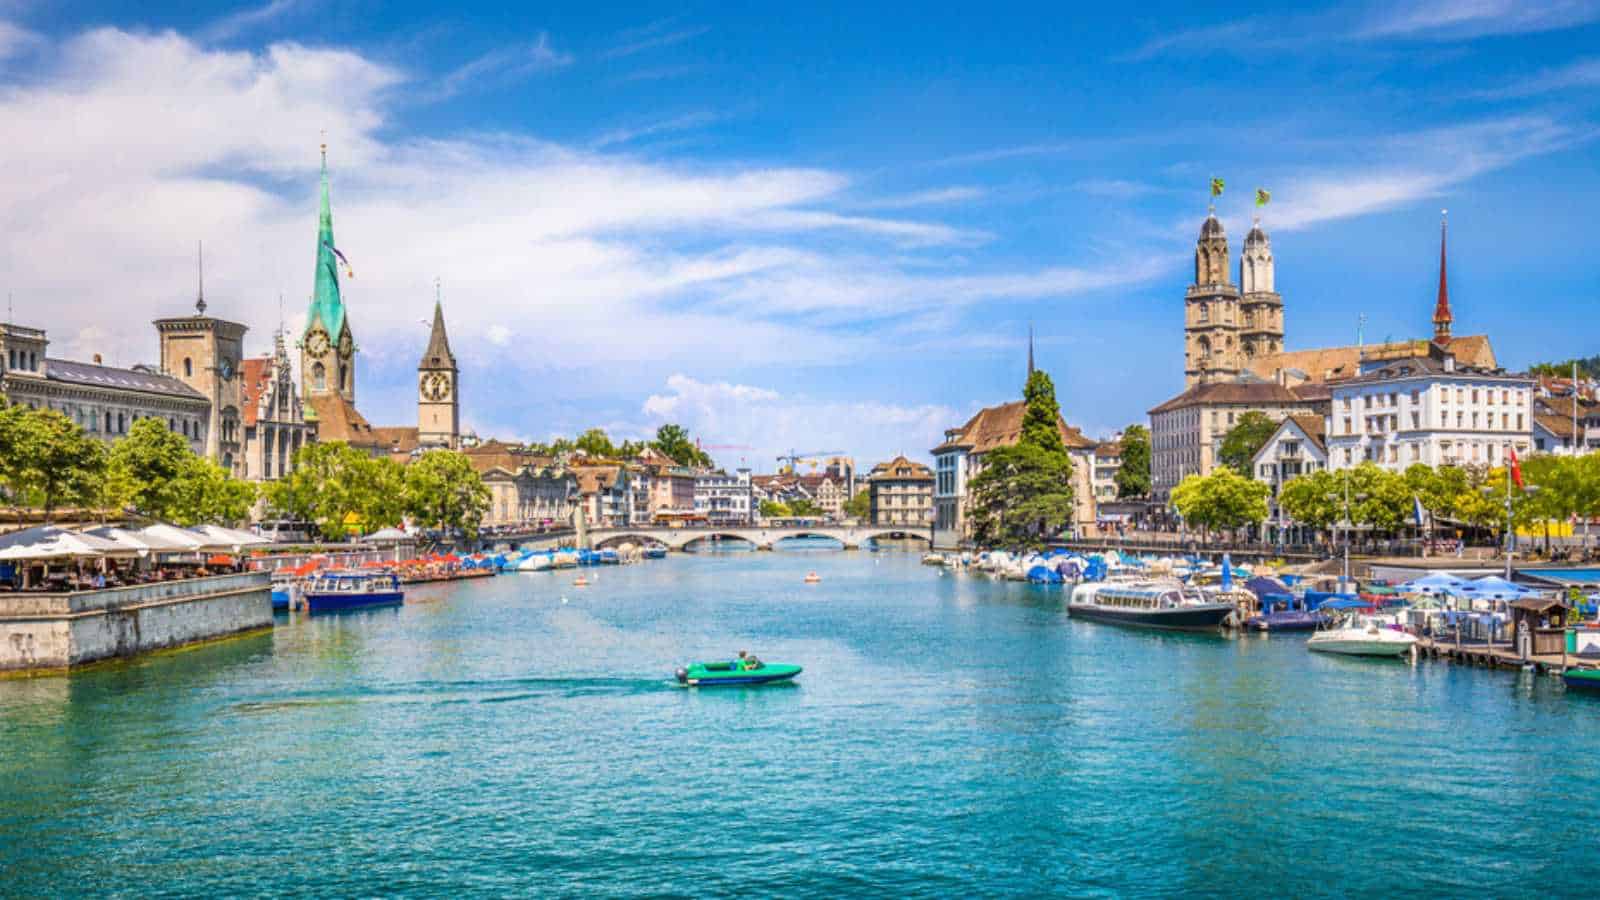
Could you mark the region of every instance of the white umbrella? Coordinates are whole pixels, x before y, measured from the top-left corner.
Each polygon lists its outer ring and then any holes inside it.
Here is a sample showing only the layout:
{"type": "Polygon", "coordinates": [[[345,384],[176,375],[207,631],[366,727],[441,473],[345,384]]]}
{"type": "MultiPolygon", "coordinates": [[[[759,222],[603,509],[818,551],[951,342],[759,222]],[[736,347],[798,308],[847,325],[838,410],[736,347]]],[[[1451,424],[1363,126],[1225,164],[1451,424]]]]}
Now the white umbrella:
{"type": "Polygon", "coordinates": [[[136,534],[141,538],[165,543],[170,550],[197,551],[207,547],[210,541],[198,534],[172,525],[160,523],[139,530],[136,534]]]}
{"type": "Polygon", "coordinates": [[[231,548],[233,552],[238,552],[243,546],[252,546],[270,543],[270,541],[252,534],[205,523],[190,530],[212,542],[208,548],[231,548]]]}

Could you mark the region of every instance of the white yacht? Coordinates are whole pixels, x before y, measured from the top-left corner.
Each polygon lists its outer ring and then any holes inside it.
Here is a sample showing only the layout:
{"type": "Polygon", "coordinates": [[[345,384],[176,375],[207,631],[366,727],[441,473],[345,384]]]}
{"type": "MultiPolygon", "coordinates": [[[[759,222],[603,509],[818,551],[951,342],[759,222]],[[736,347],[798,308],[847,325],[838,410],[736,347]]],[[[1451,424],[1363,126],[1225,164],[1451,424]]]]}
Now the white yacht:
{"type": "Polygon", "coordinates": [[[1346,616],[1337,620],[1328,627],[1317,631],[1307,642],[1308,650],[1357,656],[1399,657],[1408,653],[1418,640],[1416,636],[1392,626],[1393,617],[1360,614],[1346,616]]]}

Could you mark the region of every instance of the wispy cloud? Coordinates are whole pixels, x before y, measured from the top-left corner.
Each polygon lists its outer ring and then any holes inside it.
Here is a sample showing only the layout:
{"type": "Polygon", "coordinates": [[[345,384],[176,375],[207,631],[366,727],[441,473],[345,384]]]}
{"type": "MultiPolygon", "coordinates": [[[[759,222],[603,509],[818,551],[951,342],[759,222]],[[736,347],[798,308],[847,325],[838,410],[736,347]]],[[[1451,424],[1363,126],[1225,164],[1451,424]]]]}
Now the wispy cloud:
{"type": "Polygon", "coordinates": [[[1365,38],[1412,38],[1432,40],[1450,40],[1564,29],[1600,20],[1600,3],[1595,0],[1423,0],[1425,1],[1386,5],[1371,15],[1353,36],[1365,38]]]}
{"type": "Polygon", "coordinates": [[[1081,180],[1074,185],[1075,190],[1090,196],[1123,199],[1145,196],[1157,193],[1161,189],[1149,184],[1125,179],[1105,178],[1081,180]]]}
{"type": "Polygon", "coordinates": [[[201,39],[208,42],[217,42],[230,40],[255,29],[272,24],[295,13],[307,5],[307,0],[271,0],[265,4],[240,10],[222,17],[202,27],[199,33],[201,39]]]}
{"type": "Polygon", "coordinates": [[[953,186],[915,192],[865,201],[856,204],[857,208],[887,210],[906,209],[953,204],[983,198],[987,193],[984,189],[973,186],[953,186]]]}
{"type": "Polygon", "coordinates": [[[1524,79],[1497,88],[1477,92],[1474,96],[1486,99],[1522,98],[1578,88],[1590,88],[1600,86],[1600,58],[1580,59],[1563,67],[1547,69],[1524,79]]]}
{"type": "Polygon", "coordinates": [[[597,137],[591,144],[596,150],[635,142],[650,137],[700,128],[726,118],[722,114],[706,111],[696,111],[637,125],[613,129],[597,137]]]}
{"type": "Polygon", "coordinates": [[[0,62],[19,55],[32,47],[41,46],[45,43],[42,36],[7,21],[0,20],[0,62]]]}
{"type": "Polygon", "coordinates": [[[1590,123],[1566,124],[1543,116],[1519,116],[1421,131],[1365,144],[1361,163],[1331,163],[1306,174],[1291,176],[1274,191],[1271,217],[1274,228],[1288,230],[1398,208],[1425,198],[1436,198],[1473,179],[1531,157],[1545,155],[1600,138],[1600,128],[1590,123]]]}
{"type": "Polygon", "coordinates": [[[710,30],[710,26],[674,27],[678,19],[667,19],[621,33],[617,44],[602,54],[604,59],[615,59],[631,56],[645,51],[683,43],[706,33],[710,30]]]}
{"type": "Polygon", "coordinates": [[[1193,29],[1179,30],[1156,36],[1132,51],[1117,58],[1121,62],[1140,62],[1171,53],[1180,53],[1196,51],[1210,51],[1226,48],[1236,48],[1242,43],[1252,41],[1260,35],[1260,24],[1254,20],[1241,20],[1193,29]]]}
{"type": "Polygon", "coordinates": [[[501,47],[485,53],[439,77],[423,94],[423,99],[430,101],[445,99],[474,88],[504,86],[536,74],[566,67],[574,61],[573,55],[555,50],[551,45],[548,34],[541,32],[533,43],[501,47]]]}

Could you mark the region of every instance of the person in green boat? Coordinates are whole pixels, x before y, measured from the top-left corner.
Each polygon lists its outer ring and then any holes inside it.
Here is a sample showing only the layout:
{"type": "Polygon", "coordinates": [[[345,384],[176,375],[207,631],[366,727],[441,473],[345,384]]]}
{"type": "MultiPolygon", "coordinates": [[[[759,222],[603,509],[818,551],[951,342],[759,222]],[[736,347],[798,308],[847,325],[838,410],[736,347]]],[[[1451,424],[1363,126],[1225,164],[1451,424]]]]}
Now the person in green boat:
{"type": "Polygon", "coordinates": [[[760,668],[761,664],[758,658],[744,650],[740,650],[738,656],[738,660],[735,665],[737,671],[747,671],[760,668]]]}

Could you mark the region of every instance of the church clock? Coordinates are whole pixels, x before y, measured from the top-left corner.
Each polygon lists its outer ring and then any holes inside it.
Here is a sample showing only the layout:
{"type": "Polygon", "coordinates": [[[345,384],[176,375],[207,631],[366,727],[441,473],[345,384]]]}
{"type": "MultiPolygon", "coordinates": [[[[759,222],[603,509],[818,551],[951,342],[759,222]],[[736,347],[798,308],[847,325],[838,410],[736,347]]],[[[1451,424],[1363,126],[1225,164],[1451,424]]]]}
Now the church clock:
{"type": "Polygon", "coordinates": [[[339,354],[342,359],[349,360],[353,353],[353,342],[349,332],[347,330],[341,337],[339,341],[338,348],[339,354]]]}
{"type": "Polygon", "coordinates": [[[449,375],[444,372],[437,371],[426,374],[423,379],[421,388],[424,398],[434,401],[443,401],[449,396],[450,382],[449,375]]]}
{"type": "Polygon", "coordinates": [[[309,354],[313,356],[323,356],[329,351],[330,343],[327,334],[323,331],[317,330],[310,335],[306,342],[306,349],[309,354]]]}

